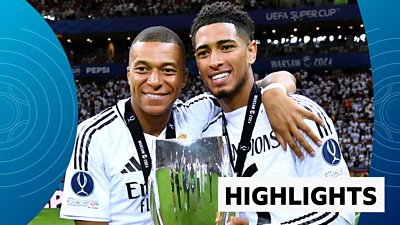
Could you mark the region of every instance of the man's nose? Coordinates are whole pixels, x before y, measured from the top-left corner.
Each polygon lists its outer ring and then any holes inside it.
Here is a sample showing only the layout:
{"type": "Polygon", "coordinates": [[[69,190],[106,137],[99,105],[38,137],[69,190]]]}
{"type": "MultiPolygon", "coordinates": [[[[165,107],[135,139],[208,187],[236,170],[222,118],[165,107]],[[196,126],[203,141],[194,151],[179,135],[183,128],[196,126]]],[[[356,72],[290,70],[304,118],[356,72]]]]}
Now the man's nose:
{"type": "Polygon", "coordinates": [[[156,88],[162,85],[162,76],[161,78],[162,74],[161,75],[159,71],[152,71],[152,72],[148,78],[147,83],[148,81],[148,85],[149,84],[155,88],[156,88]]]}
{"type": "Polygon", "coordinates": [[[217,69],[223,65],[223,63],[222,58],[220,54],[214,51],[213,51],[210,56],[210,61],[209,66],[214,69],[217,69]]]}

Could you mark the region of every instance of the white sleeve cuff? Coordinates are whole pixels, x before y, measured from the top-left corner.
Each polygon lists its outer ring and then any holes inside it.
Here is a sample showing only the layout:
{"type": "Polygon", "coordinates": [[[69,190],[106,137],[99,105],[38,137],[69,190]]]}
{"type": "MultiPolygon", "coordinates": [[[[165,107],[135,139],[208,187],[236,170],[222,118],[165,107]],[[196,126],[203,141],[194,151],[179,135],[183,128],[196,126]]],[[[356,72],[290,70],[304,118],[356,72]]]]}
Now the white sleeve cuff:
{"type": "Polygon", "coordinates": [[[269,84],[264,88],[261,90],[261,94],[263,95],[265,91],[275,88],[278,88],[282,90],[286,95],[287,93],[286,89],[283,84],[279,83],[272,83],[270,84],[269,84]]]}

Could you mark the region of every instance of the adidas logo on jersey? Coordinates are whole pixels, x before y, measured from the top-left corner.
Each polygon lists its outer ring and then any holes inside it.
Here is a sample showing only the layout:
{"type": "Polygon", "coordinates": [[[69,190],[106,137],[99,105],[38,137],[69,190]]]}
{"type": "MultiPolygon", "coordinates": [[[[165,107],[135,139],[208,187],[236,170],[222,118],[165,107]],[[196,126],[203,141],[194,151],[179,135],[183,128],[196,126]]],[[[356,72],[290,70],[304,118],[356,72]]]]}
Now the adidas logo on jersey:
{"type": "Polygon", "coordinates": [[[140,163],[133,157],[135,156],[132,156],[121,171],[122,174],[124,174],[132,172],[142,171],[142,169],[140,163]]]}

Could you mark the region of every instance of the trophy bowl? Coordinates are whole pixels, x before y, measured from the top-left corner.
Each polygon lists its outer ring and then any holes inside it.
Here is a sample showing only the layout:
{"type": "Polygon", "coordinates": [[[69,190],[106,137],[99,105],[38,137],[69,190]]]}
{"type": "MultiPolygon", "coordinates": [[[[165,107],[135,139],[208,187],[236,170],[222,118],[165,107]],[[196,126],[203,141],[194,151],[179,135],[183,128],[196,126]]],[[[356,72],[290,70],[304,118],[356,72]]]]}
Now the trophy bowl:
{"type": "MultiPolygon", "coordinates": [[[[176,139],[156,140],[155,159],[153,163],[155,170],[153,170],[151,182],[151,211],[154,224],[159,225],[208,225],[215,224],[216,215],[218,211],[218,177],[233,175],[226,146],[223,142],[222,136],[216,137],[207,137],[192,139],[176,139]]],[[[220,224],[225,224],[227,221],[228,213],[219,213],[220,224]]]]}

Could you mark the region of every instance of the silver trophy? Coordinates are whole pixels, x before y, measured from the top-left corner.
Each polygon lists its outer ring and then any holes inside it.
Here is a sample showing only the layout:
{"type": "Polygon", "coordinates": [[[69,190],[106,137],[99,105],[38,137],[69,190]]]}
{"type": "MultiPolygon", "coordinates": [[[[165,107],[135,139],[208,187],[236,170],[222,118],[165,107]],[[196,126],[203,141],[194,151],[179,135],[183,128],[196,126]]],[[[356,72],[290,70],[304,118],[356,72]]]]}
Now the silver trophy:
{"type": "MultiPolygon", "coordinates": [[[[218,209],[218,177],[225,176],[232,176],[233,174],[226,146],[223,142],[222,137],[206,137],[194,139],[178,139],[156,140],[155,171],[152,175],[151,188],[151,208],[153,220],[155,225],[214,225],[218,209]]],[[[229,213],[218,213],[220,224],[224,224],[228,222],[229,213]]]]}

